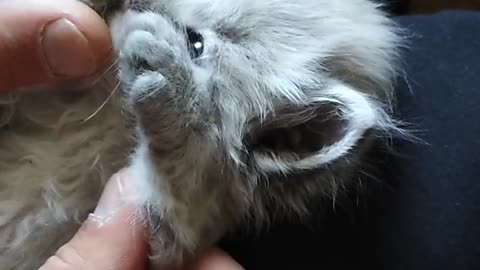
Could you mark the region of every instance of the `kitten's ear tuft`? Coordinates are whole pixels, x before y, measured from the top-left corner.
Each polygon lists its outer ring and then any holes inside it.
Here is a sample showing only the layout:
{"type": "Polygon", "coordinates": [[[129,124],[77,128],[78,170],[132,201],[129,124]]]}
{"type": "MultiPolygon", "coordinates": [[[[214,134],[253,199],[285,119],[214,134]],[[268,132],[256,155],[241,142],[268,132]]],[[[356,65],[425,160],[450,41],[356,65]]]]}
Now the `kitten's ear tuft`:
{"type": "Polygon", "coordinates": [[[275,112],[260,123],[256,124],[250,131],[250,135],[248,139],[248,147],[255,164],[263,173],[286,173],[299,170],[309,170],[330,164],[335,161],[348,155],[351,151],[370,129],[388,129],[394,126],[387,114],[377,102],[351,87],[341,84],[337,84],[321,92],[322,96],[305,105],[289,105],[282,108],[276,108],[275,112]]]}

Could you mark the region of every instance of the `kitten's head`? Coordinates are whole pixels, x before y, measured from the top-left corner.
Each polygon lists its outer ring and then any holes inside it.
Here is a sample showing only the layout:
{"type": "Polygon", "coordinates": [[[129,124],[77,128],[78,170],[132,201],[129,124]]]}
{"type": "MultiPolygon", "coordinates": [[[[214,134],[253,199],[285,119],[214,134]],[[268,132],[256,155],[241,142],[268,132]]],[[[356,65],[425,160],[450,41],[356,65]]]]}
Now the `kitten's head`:
{"type": "Polygon", "coordinates": [[[395,75],[397,38],[394,27],[373,2],[365,0],[170,0],[130,0],[125,3],[120,15],[113,20],[112,29],[115,44],[120,56],[120,75],[131,111],[136,115],[141,135],[156,149],[152,155],[165,155],[167,149],[180,151],[172,161],[195,167],[197,161],[220,174],[227,168],[250,176],[289,175],[330,167],[340,160],[352,154],[369,131],[385,132],[395,128],[388,115],[392,99],[392,81],[395,75]]]}

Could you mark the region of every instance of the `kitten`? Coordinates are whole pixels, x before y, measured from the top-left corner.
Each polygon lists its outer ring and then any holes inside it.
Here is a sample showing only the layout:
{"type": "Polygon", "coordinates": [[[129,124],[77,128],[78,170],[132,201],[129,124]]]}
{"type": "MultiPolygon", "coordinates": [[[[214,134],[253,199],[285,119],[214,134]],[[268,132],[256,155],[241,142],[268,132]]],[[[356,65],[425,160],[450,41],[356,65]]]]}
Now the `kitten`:
{"type": "Polygon", "coordinates": [[[216,242],[233,227],[251,221],[260,226],[278,217],[299,218],[307,214],[312,199],[334,197],[340,188],[355,183],[353,176],[363,161],[363,154],[375,143],[382,143],[384,138],[402,133],[390,116],[394,102],[392,89],[397,70],[399,38],[396,27],[375,2],[364,0],[168,0],[93,1],[92,6],[108,18],[118,58],[118,90],[108,99],[115,82],[108,76],[89,91],[23,92],[5,101],[1,111],[5,117],[0,132],[0,262],[4,269],[30,270],[36,268],[77,230],[80,223],[94,208],[106,179],[121,167],[129,166],[141,197],[136,198],[145,221],[151,228],[150,240],[153,264],[179,268],[200,251],[216,242]],[[102,110],[89,117],[100,105],[102,110]]]}

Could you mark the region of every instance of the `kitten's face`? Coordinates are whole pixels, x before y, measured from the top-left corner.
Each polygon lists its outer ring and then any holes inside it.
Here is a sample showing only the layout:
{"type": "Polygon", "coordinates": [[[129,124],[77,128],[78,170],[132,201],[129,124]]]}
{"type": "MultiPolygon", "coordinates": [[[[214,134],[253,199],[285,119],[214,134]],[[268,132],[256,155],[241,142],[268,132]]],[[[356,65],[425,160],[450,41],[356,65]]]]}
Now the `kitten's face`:
{"type": "Polygon", "coordinates": [[[303,213],[314,195],[332,195],[349,181],[368,140],[362,140],[367,134],[396,130],[388,115],[391,83],[395,73],[396,44],[398,40],[389,21],[371,1],[362,0],[124,0],[122,9],[111,20],[112,36],[118,53],[125,110],[132,116],[138,143],[131,166],[143,191],[141,201],[147,210],[154,232],[153,250],[176,249],[159,253],[167,255],[187,253],[218,239],[226,228],[251,214],[260,225],[272,213],[272,205],[283,213],[303,213]]]}
{"type": "Polygon", "coordinates": [[[347,155],[369,129],[384,128],[390,124],[379,103],[387,96],[394,70],[393,64],[396,36],[392,33],[387,21],[371,2],[363,0],[263,0],[127,0],[120,14],[111,22],[114,42],[120,56],[120,75],[128,105],[136,116],[141,135],[159,155],[178,150],[183,152],[202,151],[206,159],[211,155],[213,159],[225,161],[258,174],[285,173],[296,170],[311,170],[333,162],[347,155]]]}

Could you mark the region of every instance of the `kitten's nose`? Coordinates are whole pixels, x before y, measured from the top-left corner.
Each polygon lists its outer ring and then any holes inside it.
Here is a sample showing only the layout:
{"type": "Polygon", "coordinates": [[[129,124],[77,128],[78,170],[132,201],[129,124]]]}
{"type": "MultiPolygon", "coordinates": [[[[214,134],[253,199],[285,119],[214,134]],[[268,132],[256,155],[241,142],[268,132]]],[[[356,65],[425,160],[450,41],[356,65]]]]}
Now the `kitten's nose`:
{"type": "Polygon", "coordinates": [[[142,0],[128,0],[128,9],[135,11],[140,12],[144,10],[144,5],[142,0]]]}

